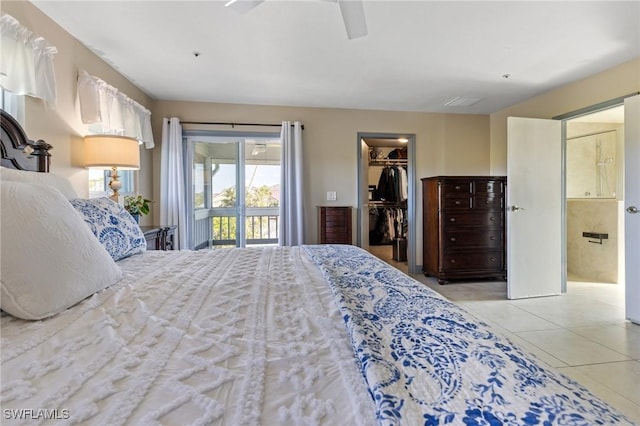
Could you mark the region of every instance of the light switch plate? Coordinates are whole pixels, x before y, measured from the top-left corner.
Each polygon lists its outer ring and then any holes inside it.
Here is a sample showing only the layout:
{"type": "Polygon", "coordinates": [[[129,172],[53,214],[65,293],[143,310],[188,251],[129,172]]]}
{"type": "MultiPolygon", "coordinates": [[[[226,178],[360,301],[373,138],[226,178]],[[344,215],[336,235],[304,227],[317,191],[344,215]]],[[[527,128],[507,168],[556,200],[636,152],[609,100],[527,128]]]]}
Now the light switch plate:
{"type": "Polygon", "coordinates": [[[336,201],[337,199],[337,195],[336,191],[328,191],[326,197],[327,201],[336,201]]]}

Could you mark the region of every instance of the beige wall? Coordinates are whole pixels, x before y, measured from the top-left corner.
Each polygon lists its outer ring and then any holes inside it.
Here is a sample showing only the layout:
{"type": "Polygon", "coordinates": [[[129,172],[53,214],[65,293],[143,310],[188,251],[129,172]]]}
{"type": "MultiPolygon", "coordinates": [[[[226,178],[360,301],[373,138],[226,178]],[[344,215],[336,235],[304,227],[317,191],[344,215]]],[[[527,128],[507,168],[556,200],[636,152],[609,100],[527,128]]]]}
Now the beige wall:
{"type": "MultiPolygon", "coordinates": [[[[36,34],[42,36],[57,48],[58,52],[54,57],[54,62],[57,87],[57,102],[55,106],[49,106],[41,100],[27,97],[25,130],[30,139],[44,139],[53,146],[51,164],[51,171],[69,178],[77,192],[82,196],[88,196],[88,172],[83,166],[83,151],[82,138],[86,133],[76,109],[76,86],[78,70],[83,69],[113,85],[144,106],[150,109],[151,99],[109,65],[85,47],[69,34],[31,4],[25,1],[7,1],[3,0],[1,4],[2,11],[11,15],[36,34]]],[[[141,148],[141,192],[151,192],[150,180],[145,177],[146,172],[152,168],[151,153],[141,148]]]]}
{"type": "MultiPolygon", "coordinates": [[[[277,123],[283,120],[300,121],[306,126],[303,135],[303,153],[305,186],[306,238],[306,243],[317,243],[316,205],[346,205],[357,206],[357,170],[357,132],[416,134],[416,197],[420,198],[419,178],[439,174],[486,174],[489,170],[489,116],[336,109],[237,105],[189,102],[157,101],[153,110],[154,134],[160,134],[162,118],[176,116],[183,121],[277,123]],[[325,201],[327,191],[337,191],[337,199],[334,203],[325,201]]],[[[421,238],[422,228],[419,222],[412,232],[419,242],[417,257],[421,260],[422,249],[421,238]]],[[[157,183],[154,187],[154,197],[159,197],[157,183]]],[[[156,150],[154,160],[157,165],[160,151],[156,150]]],[[[423,214],[417,210],[417,222],[423,214]]],[[[153,182],[159,182],[157,175],[153,182]]]]}
{"type": "Polygon", "coordinates": [[[507,117],[512,116],[539,118],[550,118],[604,102],[633,93],[640,92],[640,57],[600,73],[545,93],[490,115],[490,166],[491,174],[500,175],[506,175],[507,149],[507,117]]]}
{"type": "Polygon", "coordinates": [[[611,199],[569,199],[567,203],[567,272],[569,280],[576,281],[618,283],[619,277],[625,277],[620,273],[619,248],[619,241],[620,235],[618,227],[618,211],[623,209],[621,202],[611,199]],[[594,240],[582,236],[582,232],[608,233],[608,239],[604,240],[601,245],[588,242],[594,240]]]}

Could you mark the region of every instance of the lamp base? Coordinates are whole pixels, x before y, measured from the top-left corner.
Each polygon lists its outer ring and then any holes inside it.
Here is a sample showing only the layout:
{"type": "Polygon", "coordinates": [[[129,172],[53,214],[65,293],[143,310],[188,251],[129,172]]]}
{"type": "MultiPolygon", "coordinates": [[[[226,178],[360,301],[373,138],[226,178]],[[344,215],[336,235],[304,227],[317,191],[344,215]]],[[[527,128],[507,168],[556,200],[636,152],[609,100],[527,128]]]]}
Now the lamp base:
{"type": "Polygon", "coordinates": [[[109,183],[109,187],[113,190],[113,194],[112,194],[108,197],[114,201],[114,202],[118,203],[119,201],[119,191],[122,185],[120,181],[119,182],[119,177],[117,171],[117,167],[113,166],[112,169],[111,175],[111,179],[109,183]]]}

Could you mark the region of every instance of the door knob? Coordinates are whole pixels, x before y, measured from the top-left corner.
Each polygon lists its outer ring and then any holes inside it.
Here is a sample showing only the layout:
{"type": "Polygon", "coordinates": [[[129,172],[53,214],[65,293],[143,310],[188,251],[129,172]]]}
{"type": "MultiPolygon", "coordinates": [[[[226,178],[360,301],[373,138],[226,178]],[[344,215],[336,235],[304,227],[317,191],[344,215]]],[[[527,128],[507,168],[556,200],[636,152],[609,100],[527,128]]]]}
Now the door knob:
{"type": "Polygon", "coordinates": [[[515,205],[513,205],[508,208],[513,212],[519,211],[521,210],[525,210],[525,208],[515,205]]]}
{"type": "Polygon", "coordinates": [[[631,206],[626,209],[626,210],[628,213],[635,214],[639,212],[638,208],[635,206],[631,206]]]}

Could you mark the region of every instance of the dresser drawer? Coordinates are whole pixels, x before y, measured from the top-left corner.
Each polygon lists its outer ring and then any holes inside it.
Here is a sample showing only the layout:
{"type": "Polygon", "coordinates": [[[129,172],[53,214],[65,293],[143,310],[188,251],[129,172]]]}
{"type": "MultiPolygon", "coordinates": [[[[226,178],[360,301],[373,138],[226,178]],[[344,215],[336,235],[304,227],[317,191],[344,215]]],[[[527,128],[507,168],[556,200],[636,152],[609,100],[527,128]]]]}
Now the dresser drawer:
{"type": "Polygon", "coordinates": [[[443,213],[443,226],[446,227],[471,226],[492,226],[501,227],[503,221],[501,211],[472,212],[447,211],[443,213]]]}
{"type": "Polygon", "coordinates": [[[348,218],[343,215],[335,215],[337,216],[326,215],[325,220],[325,224],[328,226],[343,226],[347,223],[348,219],[348,218]]]}
{"type": "Polygon", "coordinates": [[[475,248],[484,249],[501,249],[503,245],[503,234],[501,229],[495,229],[491,230],[483,230],[479,231],[473,230],[446,230],[443,234],[443,250],[449,250],[475,248]]]}
{"type": "Polygon", "coordinates": [[[350,209],[344,208],[327,208],[323,211],[327,218],[344,218],[350,215],[350,209]]]}
{"type": "Polygon", "coordinates": [[[346,234],[347,232],[347,228],[346,224],[326,223],[322,228],[326,235],[335,233],[346,234]]]}
{"type": "Polygon", "coordinates": [[[502,194],[504,191],[503,182],[498,180],[482,180],[474,182],[474,193],[485,193],[502,194]]]}
{"type": "Polygon", "coordinates": [[[337,231],[333,232],[327,229],[324,237],[326,243],[337,244],[351,244],[351,235],[348,235],[344,232],[337,231]]]}
{"type": "Polygon", "coordinates": [[[472,208],[473,202],[473,197],[467,197],[465,198],[444,198],[442,201],[442,205],[445,210],[453,210],[458,209],[458,210],[462,209],[467,210],[472,208]]]}
{"type": "Polygon", "coordinates": [[[485,196],[479,195],[473,197],[472,205],[474,209],[480,209],[501,210],[503,207],[503,196],[490,196],[492,195],[485,196]]]}
{"type": "Polygon", "coordinates": [[[455,253],[445,253],[442,259],[441,269],[446,272],[478,270],[487,271],[501,271],[503,268],[503,251],[475,251],[477,252],[455,253]]]}
{"type": "Polygon", "coordinates": [[[469,180],[460,180],[455,182],[450,181],[444,182],[442,185],[443,197],[459,197],[464,195],[473,193],[473,181],[469,180]]]}

